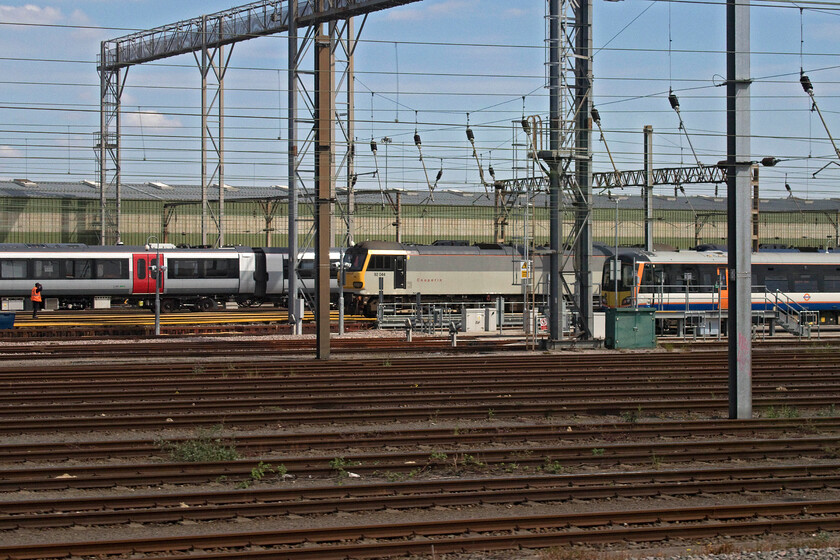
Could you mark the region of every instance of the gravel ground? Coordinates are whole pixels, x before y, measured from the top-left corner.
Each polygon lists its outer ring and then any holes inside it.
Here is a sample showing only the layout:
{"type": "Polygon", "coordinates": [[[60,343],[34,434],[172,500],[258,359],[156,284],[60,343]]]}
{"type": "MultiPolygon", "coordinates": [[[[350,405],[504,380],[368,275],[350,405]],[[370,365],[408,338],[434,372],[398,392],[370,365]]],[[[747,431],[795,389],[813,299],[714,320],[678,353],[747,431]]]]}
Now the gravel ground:
{"type": "Polygon", "coordinates": [[[636,560],[836,560],[840,558],[840,548],[816,548],[804,547],[770,551],[755,551],[718,554],[697,554],[654,556],[645,556],[636,560]]]}

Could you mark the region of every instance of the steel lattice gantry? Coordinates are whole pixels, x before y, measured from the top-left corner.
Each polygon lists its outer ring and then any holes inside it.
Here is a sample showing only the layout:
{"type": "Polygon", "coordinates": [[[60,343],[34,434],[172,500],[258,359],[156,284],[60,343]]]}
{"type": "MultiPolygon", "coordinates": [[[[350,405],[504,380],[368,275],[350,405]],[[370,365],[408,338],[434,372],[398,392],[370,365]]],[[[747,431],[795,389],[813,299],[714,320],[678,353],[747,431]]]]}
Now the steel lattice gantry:
{"type": "Polygon", "coordinates": [[[120,177],[121,173],[120,98],[125,85],[125,75],[130,66],[194,52],[202,75],[202,176],[203,191],[202,202],[202,240],[207,243],[208,204],[206,194],[210,181],[217,181],[219,190],[219,214],[215,217],[219,230],[218,244],[223,243],[224,171],[224,126],[223,79],[230,53],[228,49],[226,58],[224,47],[247,39],[289,31],[292,11],[295,7],[294,27],[310,27],[413,2],[419,0],[263,0],[227,10],[167,25],[102,42],[98,60],[100,79],[100,132],[96,147],[101,195],[100,243],[120,241],[120,177]],[[208,140],[214,146],[216,163],[210,169],[204,153],[208,140]],[[215,137],[208,124],[210,112],[218,109],[218,132],[215,137]],[[208,76],[218,88],[208,103],[206,89],[208,76]],[[107,202],[111,196],[115,196],[115,203],[107,202]]]}
{"type": "MultiPolygon", "coordinates": [[[[592,188],[601,190],[622,189],[626,187],[643,187],[642,197],[647,196],[647,188],[658,185],[707,184],[720,184],[726,182],[726,168],[717,166],[705,166],[701,167],[682,167],[652,169],[650,185],[648,184],[646,170],[599,172],[592,173],[592,188]]],[[[498,180],[493,183],[495,191],[495,242],[505,242],[508,218],[521,197],[549,192],[549,179],[544,176],[534,176],[514,179],[498,180]]],[[[565,178],[566,184],[563,189],[564,198],[563,205],[570,204],[568,193],[576,192],[578,188],[574,177],[567,175],[565,178]]],[[[652,209],[646,206],[646,214],[650,214],[652,209]]],[[[646,215],[646,222],[652,220],[651,216],[646,215]]]]}
{"type": "MultiPolygon", "coordinates": [[[[299,171],[301,161],[311,146],[314,151],[317,219],[314,233],[316,259],[320,273],[317,277],[318,355],[322,358],[329,357],[329,305],[318,305],[328,293],[329,263],[328,248],[331,244],[330,218],[335,200],[335,137],[332,131],[337,121],[335,82],[336,51],[343,53],[344,71],[338,84],[345,86],[347,123],[341,127],[346,150],[339,167],[347,170],[348,186],[352,175],[353,148],[352,143],[353,96],[352,57],[356,42],[353,32],[352,17],[418,1],[414,0],[261,0],[247,5],[106,41],[101,44],[98,67],[101,84],[101,111],[98,156],[102,209],[100,229],[101,244],[120,240],[120,176],[121,172],[120,133],[120,99],[125,83],[125,73],[130,66],[187,53],[194,53],[202,78],[202,202],[202,243],[210,244],[207,225],[210,212],[207,191],[214,180],[218,186],[218,208],[214,219],[219,234],[213,245],[224,245],[224,79],[233,44],[252,38],[284,32],[289,32],[289,222],[290,269],[297,271],[297,183],[305,184],[299,171]],[[302,145],[298,147],[297,120],[298,91],[306,88],[300,67],[307,41],[314,45],[315,67],[312,98],[308,107],[316,121],[302,145]],[[111,212],[107,200],[111,189],[116,193],[116,207],[111,212]],[[207,157],[208,143],[212,144],[214,155],[212,165],[207,157]],[[207,87],[212,80],[216,92],[208,100],[207,87]],[[305,28],[302,49],[298,37],[298,28],[305,28]],[[217,110],[217,128],[210,128],[212,115],[217,110]],[[321,28],[329,23],[328,34],[321,28]]],[[[291,274],[289,284],[290,297],[289,316],[296,333],[300,331],[302,309],[298,305],[297,274],[291,274]]]]}

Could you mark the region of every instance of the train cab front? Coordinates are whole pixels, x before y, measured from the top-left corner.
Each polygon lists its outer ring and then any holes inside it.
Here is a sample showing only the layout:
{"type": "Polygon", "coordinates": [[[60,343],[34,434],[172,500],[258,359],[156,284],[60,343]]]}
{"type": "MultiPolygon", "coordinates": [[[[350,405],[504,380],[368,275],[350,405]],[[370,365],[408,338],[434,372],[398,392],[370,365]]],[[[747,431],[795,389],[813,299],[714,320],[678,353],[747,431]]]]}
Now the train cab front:
{"type": "Polygon", "coordinates": [[[634,278],[633,261],[629,262],[619,257],[617,267],[615,258],[610,257],[605,261],[602,277],[602,283],[601,287],[602,299],[605,307],[611,308],[631,306],[633,302],[634,290],[634,278]]]}
{"type": "Polygon", "coordinates": [[[357,246],[349,249],[345,254],[344,268],[345,272],[344,281],[344,289],[348,291],[358,293],[365,289],[365,285],[364,276],[368,258],[368,250],[357,246]]]}

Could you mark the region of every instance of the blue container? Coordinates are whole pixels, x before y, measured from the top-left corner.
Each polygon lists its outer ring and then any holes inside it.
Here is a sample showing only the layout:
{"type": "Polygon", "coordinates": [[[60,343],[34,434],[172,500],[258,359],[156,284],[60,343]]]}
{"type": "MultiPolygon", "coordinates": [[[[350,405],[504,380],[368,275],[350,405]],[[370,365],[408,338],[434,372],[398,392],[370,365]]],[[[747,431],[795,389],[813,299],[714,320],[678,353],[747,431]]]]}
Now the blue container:
{"type": "Polygon", "coordinates": [[[15,313],[3,312],[0,315],[0,329],[14,329],[15,313]]]}

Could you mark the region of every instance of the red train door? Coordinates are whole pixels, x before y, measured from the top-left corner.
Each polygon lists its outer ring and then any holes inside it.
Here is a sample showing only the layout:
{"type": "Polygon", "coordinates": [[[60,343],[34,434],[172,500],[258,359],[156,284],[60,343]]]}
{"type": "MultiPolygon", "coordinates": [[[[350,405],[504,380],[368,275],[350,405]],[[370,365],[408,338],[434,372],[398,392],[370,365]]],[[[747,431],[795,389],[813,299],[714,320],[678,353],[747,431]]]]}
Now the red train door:
{"type": "MultiPolygon", "coordinates": [[[[155,290],[155,280],[149,268],[151,266],[156,264],[157,254],[152,253],[148,254],[133,254],[133,286],[132,293],[137,294],[153,294],[155,290]]],[[[163,287],[161,284],[161,292],[163,287]]]]}

